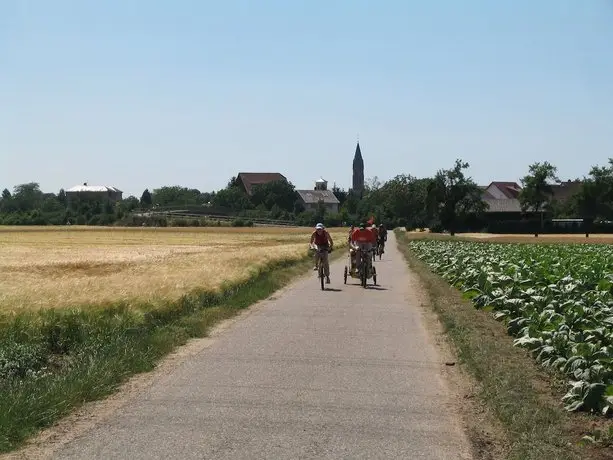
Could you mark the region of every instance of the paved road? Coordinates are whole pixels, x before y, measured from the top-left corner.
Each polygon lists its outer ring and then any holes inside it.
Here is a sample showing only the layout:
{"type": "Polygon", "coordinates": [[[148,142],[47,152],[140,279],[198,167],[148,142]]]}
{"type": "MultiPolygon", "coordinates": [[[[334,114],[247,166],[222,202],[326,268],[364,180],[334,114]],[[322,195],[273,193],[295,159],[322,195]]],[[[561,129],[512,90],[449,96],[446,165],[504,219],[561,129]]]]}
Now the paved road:
{"type": "Polygon", "coordinates": [[[321,292],[314,274],[297,282],[229,327],[210,346],[177,367],[171,374],[161,376],[145,391],[107,420],[64,446],[54,457],[60,459],[327,459],[470,459],[468,444],[457,419],[449,410],[452,405],[442,377],[443,362],[426,334],[414,295],[408,288],[406,267],[392,234],[383,261],[375,262],[380,274],[379,288],[364,290],[353,280],[354,285],[342,285],[343,260],[332,264],[332,291],[321,292]]]}

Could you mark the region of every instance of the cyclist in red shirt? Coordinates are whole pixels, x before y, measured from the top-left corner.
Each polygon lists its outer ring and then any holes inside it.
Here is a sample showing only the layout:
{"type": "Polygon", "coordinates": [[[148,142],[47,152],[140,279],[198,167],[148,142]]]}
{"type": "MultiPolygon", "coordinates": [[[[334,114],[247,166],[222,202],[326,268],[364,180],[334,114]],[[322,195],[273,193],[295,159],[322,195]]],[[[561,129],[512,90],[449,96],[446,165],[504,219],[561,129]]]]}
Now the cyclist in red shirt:
{"type": "Polygon", "coordinates": [[[358,229],[354,230],[351,239],[353,248],[355,251],[355,259],[358,265],[358,269],[361,269],[359,264],[361,259],[361,251],[366,250],[371,250],[374,244],[376,244],[376,238],[374,234],[369,227],[367,229],[365,224],[361,223],[358,229]]]}
{"type": "MultiPolygon", "coordinates": [[[[324,246],[330,250],[332,250],[333,246],[333,241],[331,235],[327,232],[322,224],[319,222],[316,226],[314,231],[311,236],[310,245],[315,245],[318,247],[324,246]]],[[[326,283],[329,284],[330,282],[329,262],[328,257],[328,251],[326,251],[321,254],[322,260],[321,262],[324,264],[324,273],[326,277],[326,283]]],[[[318,255],[319,254],[315,253],[315,264],[314,271],[318,270],[318,255]]]]}
{"type": "Polygon", "coordinates": [[[371,230],[375,237],[375,242],[379,241],[378,240],[379,234],[377,226],[373,223],[371,227],[371,230]]]}

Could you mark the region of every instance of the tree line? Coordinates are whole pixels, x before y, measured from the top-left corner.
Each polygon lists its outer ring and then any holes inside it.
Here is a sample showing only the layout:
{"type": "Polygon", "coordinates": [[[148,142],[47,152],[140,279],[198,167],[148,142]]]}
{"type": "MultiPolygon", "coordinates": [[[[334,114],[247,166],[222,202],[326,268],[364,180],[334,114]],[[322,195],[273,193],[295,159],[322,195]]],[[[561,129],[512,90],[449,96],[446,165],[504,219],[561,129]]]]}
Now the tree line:
{"type": "MultiPolygon", "coordinates": [[[[176,185],[144,190],[140,197],[130,196],[116,202],[103,198],[93,199],[78,196],[69,200],[62,189],[57,194],[41,192],[38,182],[16,185],[12,192],[4,188],[0,200],[0,225],[63,225],[67,224],[88,225],[177,225],[179,220],[171,221],[154,213],[177,208],[189,209],[193,215],[226,215],[246,224],[255,219],[271,219],[291,221],[299,225],[313,225],[318,221],[330,226],[357,224],[372,217],[390,227],[429,228],[435,231],[480,231],[494,224],[486,219],[487,204],[482,199],[483,191],[467,174],[469,164],[459,159],[448,169],[441,169],[432,177],[418,178],[408,174],[400,174],[382,183],[375,177],[367,181],[361,193],[336,187],[332,189],[340,203],[339,212],[329,212],[322,203],[314,210],[305,210],[293,184],[284,180],[254,186],[251,195],[246,194],[237,177],[232,177],[223,189],[210,192],[176,185]]],[[[522,188],[519,198],[526,222],[537,222],[541,230],[545,225],[545,221],[554,217],[576,217],[590,220],[613,221],[613,158],[606,166],[593,166],[575,195],[562,203],[554,200],[553,185],[560,182],[557,176],[557,168],[548,162],[536,163],[529,166],[527,173],[521,180],[522,188]]],[[[181,225],[202,225],[204,220],[195,218],[181,225]]]]}

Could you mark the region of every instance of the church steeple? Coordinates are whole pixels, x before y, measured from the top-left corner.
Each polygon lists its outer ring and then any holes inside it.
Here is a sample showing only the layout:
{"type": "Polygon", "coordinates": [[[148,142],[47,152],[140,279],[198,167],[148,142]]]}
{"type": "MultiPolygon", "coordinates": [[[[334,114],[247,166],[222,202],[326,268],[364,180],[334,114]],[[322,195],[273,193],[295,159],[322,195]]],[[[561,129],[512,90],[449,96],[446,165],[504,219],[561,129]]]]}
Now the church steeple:
{"type": "Polygon", "coordinates": [[[361,152],[360,146],[358,140],[353,161],[353,172],[352,189],[360,195],[363,193],[364,187],[364,163],[361,152]]]}

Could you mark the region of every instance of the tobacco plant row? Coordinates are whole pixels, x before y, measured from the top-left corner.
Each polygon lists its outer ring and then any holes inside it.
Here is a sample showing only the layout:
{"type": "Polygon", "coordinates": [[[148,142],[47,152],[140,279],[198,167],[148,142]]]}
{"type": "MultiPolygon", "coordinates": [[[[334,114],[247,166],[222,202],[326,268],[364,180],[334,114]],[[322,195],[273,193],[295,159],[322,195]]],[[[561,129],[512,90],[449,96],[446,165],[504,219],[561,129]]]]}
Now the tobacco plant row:
{"type": "Polygon", "coordinates": [[[546,367],[563,373],[569,378],[569,389],[563,400],[567,410],[597,412],[607,415],[613,414],[613,245],[566,245],[512,244],[454,241],[414,240],[408,244],[413,252],[453,286],[463,291],[477,308],[492,310],[495,317],[505,322],[509,334],[515,337],[514,344],[529,350],[536,360],[546,367]]]}

